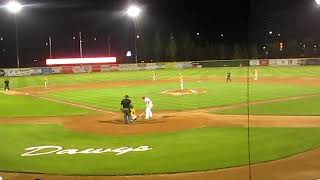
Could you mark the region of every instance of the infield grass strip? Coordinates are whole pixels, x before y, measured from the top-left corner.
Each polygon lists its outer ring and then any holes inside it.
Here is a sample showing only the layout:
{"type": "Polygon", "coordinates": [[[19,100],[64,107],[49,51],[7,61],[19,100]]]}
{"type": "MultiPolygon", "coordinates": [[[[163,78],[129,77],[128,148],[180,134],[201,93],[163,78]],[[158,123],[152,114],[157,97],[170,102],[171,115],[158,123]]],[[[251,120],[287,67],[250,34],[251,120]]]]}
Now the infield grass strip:
{"type": "MultiPolygon", "coordinates": [[[[27,172],[72,175],[124,175],[137,174],[168,173],[209,170],[246,165],[248,163],[247,136],[247,128],[209,128],[195,129],[172,133],[134,136],[102,136],[77,133],[66,130],[60,126],[56,125],[0,125],[0,137],[4,146],[0,150],[0,171],[6,171],[27,172]],[[153,148],[151,151],[139,152],[132,152],[119,156],[114,155],[114,153],[94,154],[60,155],[53,154],[41,156],[25,157],[20,156],[24,151],[25,148],[35,146],[43,146],[44,145],[57,145],[66,148],[86,149],[89,148],[114,148],[127,146],[132,147],[137,147],[143,145],[147,145],[153,148]]],[[[315,148],[320,146],[320,128],[251,128],[251,135],[252,159],[253,163],[257,163],[274,160],[286,157],[315,148]]]]}
{"type": "MultiPolygon", "coordinates": [[[[250,108],[250,114],[255,115],[282,115],[303,116],[320,116],[320,96],[301,98],[303,99],[289,100],[281,102],[275,102],[263,104],[251,105],[250,108]]],[[[247,114],[247,108],[245,107],[237,107],[239,108],[234,108],[217,111],[212,112],[214,113],[223,114],[231,114],[233,115],[238,114],[240,115],[247,114]]]]}
{"type": "Polygon", "coordinates": [[[77,115],[81,115],[94,114],[95,112],[84,109],[66,105],[45,100],[35,98],[28,96],[13,96],[2,94],[0,92],[0,104],[1,106],[0,117],[28,117],[51,116],[60,116],[77,115]]]}
{"type": "MultiPolygon", "coordinates": [[[[140,110],[144,109],[144,104],[141,98],[143,95],[151,98],[154,103],[154,110],[181,110],[205,108],[246,102],[247,87],[245,83],[231,83],[229,84],[221,82],[209,81],[203,81],[201,82],[185,83],[185,88],[190,89],[203,89],[208,91],[208,93],[204,94],[177,96],[168,95],[160,93],[166,90],[174,90],[179,88],[178,83],[158,84],[142,86],[116,87],[105,89],[96,89],[72,91],[68,91],[53,93],[47,95],[52,98],[74,102],[106,109],[114,111],[118,111],[120,105],[120,101],[124,95],[128,94],[134,102],[135,108],[140,110]]],[[[277,86],[265,84],[253,84],[250,88],[252,94],[251,101],[265,100],[316,93],[320,92],[320,87],[309,87],[289,85],[277,85],[277,86]]]]}
{"type": "MultiPolygon", "coordinates": [[[[137,80],[151,80],[153,75],[152,71],[124,71],[120,72],[112,72],[94,73],[72,74],[48,75],[49,81],[49,86],[54,85],[74,84],[85,83],[95,83],[112,81],[137,80]]],[[[246,77],[248,68],[246,67],[220,67],[218,68],[187,69],[171,70],[156,70],[157,75],[157,79],[178,79],[178,73],[180,72],[186,77],[200,78],[221,77],[225,77],[227,72],[231,71],[233,78],[242,78],[246,77]]],[[[302,77],[320,78],[320,66],[293,66],[289,67],[250,67],[250,76],[253,76],[254,72],[253,73],[254,68],[258,68],[260,77],[291,77],[304,78],[302,77]]],[[[10,84],[12,89],[26,87],[40,86],[44,86],[44,76],[30,76],[26,77],[10,77],[10,84]]],[[[0,76],[0,81],[3,82],[4,78],[0,76]]]]}

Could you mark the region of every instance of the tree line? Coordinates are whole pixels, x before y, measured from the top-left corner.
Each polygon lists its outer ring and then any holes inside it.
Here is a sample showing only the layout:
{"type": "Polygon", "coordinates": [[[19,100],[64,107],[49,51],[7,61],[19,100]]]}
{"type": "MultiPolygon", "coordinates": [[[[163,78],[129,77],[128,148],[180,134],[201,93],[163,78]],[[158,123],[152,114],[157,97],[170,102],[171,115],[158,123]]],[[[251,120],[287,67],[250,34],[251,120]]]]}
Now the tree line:
{"type": "Polygon", "coordinates": [[[213,41],[203,39],[197,36],[193,36],[187,33],[180,36],[175,36],[171,35],[165,38],[157,31],[151,41],[143,38],[138,39],[138,58],[147,62],[151,60],[155,62],[160,61],[185,61],[226,59],[271,58],[283,58],[306,57],[314,57],[319,55],[320,48],[320,44],[316,46],[316,42],[309,40],[301,40],[277,41],[265,43],[263,42],[259,43],[253,42],[236,42],[228,41],[223,38],[213,41]]]}

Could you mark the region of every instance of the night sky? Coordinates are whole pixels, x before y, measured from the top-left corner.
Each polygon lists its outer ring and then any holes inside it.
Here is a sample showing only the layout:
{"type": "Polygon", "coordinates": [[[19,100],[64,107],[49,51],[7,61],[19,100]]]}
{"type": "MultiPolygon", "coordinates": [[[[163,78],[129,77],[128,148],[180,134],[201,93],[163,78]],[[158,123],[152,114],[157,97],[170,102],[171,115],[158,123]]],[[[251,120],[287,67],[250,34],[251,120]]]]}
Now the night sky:
{"type": "MultiPolygon", "coordinates": [[[[21,64],[25,66],[33,65],[33,59],[43,62],[49,55],[47,43],[50,35],[53,40],[53,54],[54,58],[69,57],[79,57],[78,40],[72,37],[78,38],[78,32],[81,31],[83,35],[83,49],[85,57],[106,56],[108,52],[107,47],[107,37],[110,36],[112,56],[122,57],[127,50],[133,50],[134,26],[132,19],[126,16],[125,11],[131,2],[143,7],[143,11],[138,21],[138,31],[141,38],[152,40],[155,36],[155,32],[160,32],[163,38],[171,36],[179,36],[184,33],[194,35],[198,32],[200,33],[201,41],[208,42],[220,40],[220,34],[224,34],[224,42],[255,42],[260,43],[269,30],[279,33],[285,38],[318,38],[320,14],[320,8],[317,8],[313,0],[303,0],[295,1],[279,0],[229,1],[211,1],[203,0],[199,1],[177,0],[84,0],[20,0],[22,4],[27,5],[17,16],[18,21],[21,64]]],[[[13,15],[8,13],[5,8],[0,8],[0,39],[0,51],[0,62],[2,66],[15,66],[15,36],[13,15]]],[[[2,5],[7,1],[0,0],[2,5]]]]}

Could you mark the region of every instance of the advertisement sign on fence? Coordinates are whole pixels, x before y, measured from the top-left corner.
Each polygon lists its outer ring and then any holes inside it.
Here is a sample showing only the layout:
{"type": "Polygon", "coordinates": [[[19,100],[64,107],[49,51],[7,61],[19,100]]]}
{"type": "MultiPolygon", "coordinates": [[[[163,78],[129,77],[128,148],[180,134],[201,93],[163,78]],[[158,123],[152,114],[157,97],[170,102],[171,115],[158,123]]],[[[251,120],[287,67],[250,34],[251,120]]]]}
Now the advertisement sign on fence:
{"type": "Polygon", "coordinates": [[[122,71],[127,71],[138,70],[138,67],[137,66],[139,65],[135,64],[120,64],[119,66],[119,70],[122,71]]]}
{"type": "Polygon", "coordinates": [[[91,66],[73,66],[72,68],[72,72],[75,73],[82,73],[91,72],[91,66]]]}
{"type": "Polygon", "coordinates": [[[112,64],[114,65],[110,65],[110,70],[113,71],[119,71],[120,69],[118,64],[112,64]]]}
{"type": "Polygon", "coordinates": [[[192,62],[178,62],[180,63],[176,63],[176,67],[177,69],[181,69],[192,68],[192,62]]]}
{"type": "Polygon", "coordinates": [[[6,75],[9,76],[31,76],[32,70],[29,68],[22,68],[20,69],[6,69],[5,72],[6,70],[6,75]]]}
{"type": "Polygon", "coordinates": [[[101,68],[101,72],[104,72],[111,71],[111,69],[110,65],[101,65],[100,68],[101,68]]]}
{"type": "Polygon", "coordinates": [[[71,66],[65,66],[67,67],[62,67],[62,73],[65,74],[73,74],[73,67],[71,66]]]}
{"type": "Polygon", "coordinates": [[[52,73],[52,68],[41,68],[41,74],[48,75],[48,74],[52,74],[53,72],[52,73]]]}
{"type": "Polygon", "coordinates": [[[292,66],[290,65],[294,66],[298,65],[298,60],[296,59],[270,59],[269,61],[269,65],[272,66],[292,66]]]}
{"type": "Polygon", "coordinates": [[[269,60],[260,60],[259,62],[260,66],[268,66],[269,64],[269,60]]]}
{"type": "Polygon", "coordinates": [[[101,72],[101,66],[99,65],[92,65],[91,68],[92,72],[101,72]]]}
{"type": "Polygon", "coordinates": [[[250,60],[250,66],[259,66],[260,64],[260,60],[250,60]]]}
{"type": "Polygon", "coordinates": [[[31,75],[41,75],[42,71],[40,68],[32,68],[31,71],[31,75]]]}
{"type": "Polygon", "coordinates": [[[52,73],[54,74],[58,74],[62,73],[62,67],[52,67],[52,73]]]}
{"type": "Polygon", "coordinates": [[[0,72],[0,77],[5,76],[6,75],[5,71],[1,69],[0,72]]]}

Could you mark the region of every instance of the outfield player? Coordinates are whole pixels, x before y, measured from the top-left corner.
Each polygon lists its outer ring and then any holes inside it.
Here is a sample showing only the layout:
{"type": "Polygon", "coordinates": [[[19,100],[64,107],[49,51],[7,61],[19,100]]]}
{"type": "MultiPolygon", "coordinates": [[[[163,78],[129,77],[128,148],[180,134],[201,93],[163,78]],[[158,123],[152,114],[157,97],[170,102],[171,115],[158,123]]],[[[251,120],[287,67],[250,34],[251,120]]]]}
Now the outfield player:
{"type": "Polygon", "coordinates": [[[44,78],[44,86],[46,90],[48,86],[48,77],[46,75],[44,78]]]}
{"type": "Polygon", "coordinates": [[[254,80],[258,80],[258,73],[259,73],[257,69],[255,67],[254,72],[254,80]]]}
{"type": "Polygon", "coordinates": [[[184,80],[182,75],[180,74],[182,73],[179,73],[179,77],[180,89],[182,92],[184,89],[184,80]]]}
{"type": "Polygon", "coordinates": [[[145,119],[149,119],[153,117],[152,108],[153,108],[153,104],[150,98],[146,97],[142,97],[142,98],[144,101],[146,105],[145,115],[146,113],[145,119]]]}
{"type": "Polygon", "coordinates": [[[9,86],[10,82],[8,78],[6,78],[4,82],[5,86],[4,91],[8,90],[9,91],[10,91],[10,87],[9,86]]]}
{"type": "Polygon", "coordinates": [[[121,104],[120,111],[121,109],[124,115],[124,122],[125,124],[129,124],[130,120],[131,122],[131,117],[130,110],[131,100],[130,100],[128,95],[125,95],[123,101],[122,99],[121,104]]]}
{"type": "Polygon", "coordinates": [[[156,73],[157,72],[153,71],[153,81],[157,80],[156,79],[156,73]]]}
{"type": "Polygon", "coordinates": [[[231,78],[231,72],[228,72],[227,75],[227,83],[232,81],[231,78]]]}

